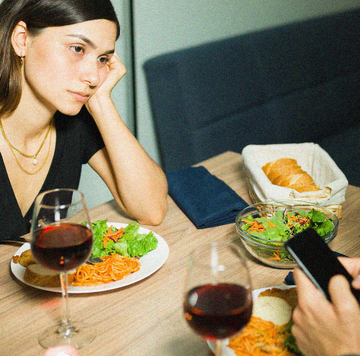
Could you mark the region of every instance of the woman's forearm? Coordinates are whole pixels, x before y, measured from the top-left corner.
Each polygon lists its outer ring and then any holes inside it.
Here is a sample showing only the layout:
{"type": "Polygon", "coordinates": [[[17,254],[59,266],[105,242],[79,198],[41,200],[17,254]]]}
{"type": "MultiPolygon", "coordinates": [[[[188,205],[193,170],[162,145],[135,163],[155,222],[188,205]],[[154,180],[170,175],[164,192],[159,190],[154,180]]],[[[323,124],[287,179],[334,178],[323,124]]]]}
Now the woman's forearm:
{"type": "Polygon", "coordinates": [[[126,126],[120,117],[112,101],[106,98],[100,98],[93,104],[91,113],[99,129],[105,143],[106,149],[106,153],[105,158],[110,166],[110,169],[100,169],[99,173],[108,185],[120,207],[129,215],[135,218],[141,223],[155,225],[159,224],[163,219],[167,210],[167,183],[165,175],[161,168],[152,160],[126,126]]]}

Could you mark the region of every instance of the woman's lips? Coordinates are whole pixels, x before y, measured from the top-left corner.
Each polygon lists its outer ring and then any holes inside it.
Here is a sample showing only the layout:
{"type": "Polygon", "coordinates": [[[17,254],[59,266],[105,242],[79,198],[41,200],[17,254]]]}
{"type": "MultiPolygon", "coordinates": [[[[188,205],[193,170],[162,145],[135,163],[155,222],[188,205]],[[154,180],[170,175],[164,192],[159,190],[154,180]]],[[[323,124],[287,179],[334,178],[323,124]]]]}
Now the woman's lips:
{"type": "Polygon", "coordinates": [[[90,95],[82,92],[74,92],[70,91],[70,92],[75,99],[76,100],[83,103],[87,102],[88,98],[89,100],[90,95]]]}

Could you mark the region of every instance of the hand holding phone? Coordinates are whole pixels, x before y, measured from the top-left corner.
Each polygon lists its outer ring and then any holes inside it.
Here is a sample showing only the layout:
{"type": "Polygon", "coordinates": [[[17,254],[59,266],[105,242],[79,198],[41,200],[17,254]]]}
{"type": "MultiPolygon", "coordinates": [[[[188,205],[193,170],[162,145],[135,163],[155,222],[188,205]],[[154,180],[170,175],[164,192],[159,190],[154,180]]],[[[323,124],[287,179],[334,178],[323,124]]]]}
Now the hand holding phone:
{"type": "MultiPolygon", "coordinates": [[[[351,283],[353,279],[351,275],[347,271],[337,258],[334,253],[324,241],[320,235],[313,229],[309,228],[297,234],[285,243],[285,247],[292,256],[299,266],[315,285],[320,290],[324,293],[326,297],[331,301],[328,286],[331,277],[338,274],[342,275],[351,283]]],[[[357,290],[351,287],[352,292],[360,305],[360,290],[357,290]]]]}

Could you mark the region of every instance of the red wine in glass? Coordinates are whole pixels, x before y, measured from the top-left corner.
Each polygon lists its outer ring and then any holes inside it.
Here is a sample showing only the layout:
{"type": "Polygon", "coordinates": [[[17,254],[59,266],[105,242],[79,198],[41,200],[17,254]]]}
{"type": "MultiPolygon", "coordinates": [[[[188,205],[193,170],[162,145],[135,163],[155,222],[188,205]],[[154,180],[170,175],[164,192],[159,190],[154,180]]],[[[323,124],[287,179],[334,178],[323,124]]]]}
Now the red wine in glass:
{"type": "Polygon", "coordinates": [[[46,349],[50,347],[62,345],[71,345],[78,349],[90,344],[96,336],[96,331],[93,325],[73,320],[70,316],[68,301],[68,282],[67,273],[83,264],[90,256],[93,243],[92,228],[84,196],[79,190],[60,188],[40,193],[35,200],[31,231],[31,249],[37,263],[51,270],[58,271],[60,280],[63,310],[63,314],[59,322],[45,329],[38,337],[39,344],[46,349]]]}
{"type": "Polygon", "coordinates": [[[34,232],[32,250],[34,257],[40,264],[50,269],[61,272],[68,271],[78,267],[88,259],[91,253],[93,241],[90,229],[84,225],[71,223],[63,223],[65,224],[51,225],[39,229],[34,232]]]}
{"type": "Polygon", "coordinates": [[[185,318],[192,329],[198,334],[207,340],[213,341],[230,337],[242,330],[245,325],[249,322],[252,312],[252,300],[249,296],[249,291],[242,286],[234,284],[223,283],[217,284],[208,284],[196,287],[189,291],[185,297],[184,308],[185,318]]]}
{"type": "Polygon", "coordinates": [[[250,277],[245,258],[238,244],[224,241],[216,241],[198,246],[190,255],[189,260],[188,272],[185,284],[183,307],[185,319],[194,332],[209,342],[215,342],[215,356],[221,356],[225,353],[226,339],[240,332],[249,321],[252,313],[252,297],[250,277]]]}

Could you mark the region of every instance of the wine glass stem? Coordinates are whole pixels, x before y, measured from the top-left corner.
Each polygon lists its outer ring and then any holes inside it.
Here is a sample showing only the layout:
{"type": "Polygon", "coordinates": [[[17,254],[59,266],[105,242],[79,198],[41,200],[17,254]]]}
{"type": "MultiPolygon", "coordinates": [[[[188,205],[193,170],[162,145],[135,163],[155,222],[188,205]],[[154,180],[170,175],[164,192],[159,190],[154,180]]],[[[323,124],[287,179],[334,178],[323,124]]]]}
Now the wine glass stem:
{"type": "Polygon", "coordinates": [[[62,320],[63,326],[67,327],[70,326],[70,313],[68,303],[68,282],[67,273],[65,272],[61,272],[60,275],[61,286],[62,292],[62,302],[63,314],[63,318],[62,320]]]}
{"type": "Polygon", "coordinates": [[[223,356],[223,340],[217,339],[215,343],[215,356],[223,356]]]}

